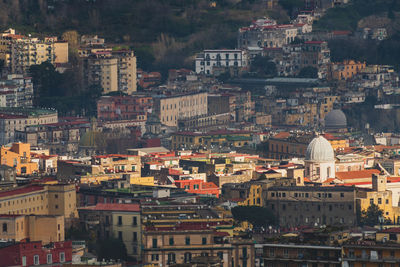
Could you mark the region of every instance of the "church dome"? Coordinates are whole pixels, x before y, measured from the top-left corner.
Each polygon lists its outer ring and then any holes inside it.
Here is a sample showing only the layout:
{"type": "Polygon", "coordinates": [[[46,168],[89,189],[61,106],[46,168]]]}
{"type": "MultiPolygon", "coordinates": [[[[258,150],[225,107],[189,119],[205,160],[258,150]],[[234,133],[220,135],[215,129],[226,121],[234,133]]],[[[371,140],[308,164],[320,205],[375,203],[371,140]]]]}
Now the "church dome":
{"type": "Polygon", "coordinates": [[[334,152],[332,147],[328,140],[327,140],[322,136],[318,136],[311,141],[307,148],[306,155],[305,159],[309,161],[322,162],[330,161],[334,161],[334,152]]]}
{"type": "Polygon", "coordinates": [[[342,110],[338,109],[332,109],[325,117],[325,127],[329,129],[347,128],[347,120],[345,115],[342,110]]]}

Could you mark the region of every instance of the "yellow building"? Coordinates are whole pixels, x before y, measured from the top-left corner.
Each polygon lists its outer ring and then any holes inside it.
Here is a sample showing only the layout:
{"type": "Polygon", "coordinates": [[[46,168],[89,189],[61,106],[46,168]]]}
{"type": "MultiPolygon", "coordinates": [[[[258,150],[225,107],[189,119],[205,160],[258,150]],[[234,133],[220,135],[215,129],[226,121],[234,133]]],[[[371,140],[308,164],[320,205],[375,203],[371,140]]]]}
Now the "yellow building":
{"type": "Polygon", "coordinates": [[[365,267],[374,267],[391,266],[395,266],[394,262],[397,262],[400,257],[400,248],[397,244],[393,244],[387,243],[386,244],[378,243],[374,245],[365,243],[367,242],[359,244],[347,244],[342,246],[342,266],[365,267]]]}
{"type": "Polygon", "coordinates": [[[97,165],[100,169],[100,173],[128,173],[134,175],[140,176],[141,172],[141,160],[140,156],[130,155],[112,154],[107,155],[103,155],[95,156],[92,159],[92,165],[97,165]]]}
{"type": "Polygon", "coordinates": [[[398,223],[398,216],[400,216],[399,209],[398,207],[394,207],[392,201],[392,191],[387,190],[387,177],[383,175],[379,175],[373,174],[372,177],[372,191],[361,191],[357,192],[357,200],[361,211],[367,210],[370,205],[373,204],[377,205],[383,212],[383,216],[387,219],[389,219],[394,223],[398,223]]]}
{"type": "Polygon", "coordinates": [[[64,216],[34,215],[0,215],[0,225],[1,229],[0,234],[0,239],[19,241],[29,238],[31,242],[32,241],[41,241],[45,244],[53,242],[64,241],[65,237],[64,232],[64,216]]]}
{"type": "Polygon", "coordinates": [[[332,80],[346,80],[352,77],[358,73],[362,70],[366,68],[366,63],[364,62],[357,62],[353,60],[344,60],[343,62],[331,63],[328,66],[328,79],[332,80]]]}
{"type": "Polygon", "coordinates": [[[0,192],[0,214],[7,214],[16,215],[24,214],[47,215],[61,215],[68,219],[77,217],[76,200],[76,194],[75,185],[65,185],[60,184],[56,185],[32,185],[23,187],[19,187],[15,189],[0,192]]]}
{"type": "Polygon", "coordinates": [[[245,206],[258,206],[262,207],[264,205],[263,202],[262,192],[263,190],[262,185],[256,184],[251,184],[248,193],[246,200],[238,202],[238,205],[245,206]]]}
{"type": "Polygon", "coordinates": [[[31,155],[30,144],[24,143],[13,143],[11,147],[6,147],[4,146],[0,148],[0,160],[1,164],[16,168],[17,175],[30,175],[38,172],[38,164],[31,161],[31,155]]]}
{"type": "Polygon", "coordinates": [[[150,176],[151,177],[144,177],[130,176],[130,184],[136,185],[153,186],[155,185],[154,181],[154,177],[150,176]]]}

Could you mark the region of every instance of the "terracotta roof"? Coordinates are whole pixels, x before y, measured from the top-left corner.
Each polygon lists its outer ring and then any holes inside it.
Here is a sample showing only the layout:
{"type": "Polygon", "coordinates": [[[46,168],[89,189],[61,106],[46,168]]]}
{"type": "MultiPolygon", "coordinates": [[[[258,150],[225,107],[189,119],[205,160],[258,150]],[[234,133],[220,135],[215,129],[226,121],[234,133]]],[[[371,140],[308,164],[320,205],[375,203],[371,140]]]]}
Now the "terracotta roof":
{"type": "Polygon", "coordinates": [[[385,229],[379,232],[383,233],[400,233],[400,227],[394,227],[392,228],[385,229]]]}
{"type": "Polygon", "coordinates": [[[136,212],[140,212],[140,205],[138,204],[131,204],[113,203],[99,203],[95,206],[85,207],[81,209],[87,210],[104,211],[119,211],[136,212]]]}
{"type": "Polygon", "coordinates": [[[375,169],[368,169],[366,170],[356,171],[340,172],[336,172],[336,178],[342,180],[354,179],[371,178],[372,176],[372,174],[379,174],[380,172],[379,170],[375,169]]]}
{"type": "Polygon", "coordinates": [[[291,134],[288,132],[281,132],[279,133],[274,136],[273,137],[273,138],[284,139],[290,137],[291,134]]]}
{"type": "Polygon", "coordinates": [[[29,193],[42,190],[44,189],[44,186],[33,185],[33,186],[26,187],[22,188],[19,188],[12,190],[1,192],[0,190],[0,198],[9,196],[20,195],[29,193]]]}

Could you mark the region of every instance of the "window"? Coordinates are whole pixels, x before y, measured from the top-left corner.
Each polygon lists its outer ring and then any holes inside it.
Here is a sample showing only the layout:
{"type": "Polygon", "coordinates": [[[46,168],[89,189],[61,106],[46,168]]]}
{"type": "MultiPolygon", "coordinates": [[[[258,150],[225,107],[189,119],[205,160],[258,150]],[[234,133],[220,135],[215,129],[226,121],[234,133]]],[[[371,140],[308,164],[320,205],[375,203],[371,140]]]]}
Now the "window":
{"type": "Polygon", "coordinates": [[[380,198],[378,198],[378,204],[382,204],[382,199],[380,198]]]}
{"type": "Polygon", "coordinates": [[[39,255],[34,255],[34,259],[33,257],[34,261],[34,265],[39,265],[39,255]]]}
{"type": "Polygon", "coordinates": [[[174,239],[175,238],[171,237],[169,239],[169,245],[174,245],[174,239]]]}
{"type": "Polygon", "coordinates": [[[47,254],[47,264],[51,264],[52,262],[52,254],[47,254]]]}
{"type": "Polygon", "coordinates": [[[3,223],[2,227],[2,231],[5,232],[7,232],[7,223],[3,223]]]}
{"type": "Polygon", "coordinates": [[[27,266],[26,260],[26,256],[23,256],[22,259],[22,266],[27,266]]]}
{"type": "Polygon", "coordinates": [[[157,254],[152,254],[151,256],[151,260],[154,261],[158,261],[159,259],[159,255],[157,254]]]}
{"type": "Polygon", "coordinates": [[[137,224],[137,218],[135,215],[133,218],[133,225],[136,226],[137,224]]]}
{"type": "Polygon", "coordinates": [[[207,238],[205,237],[202,238],[202,243],[203,245],[207,244],[207,238]]]}
{"type": "Polygon", "coordinates": [[[136,242],[137,240],[137,232],[133,232],[133,241],[136,242]]]}
{"type": "Polygon", "coordinates": [[[283,257],[287,258],[289,253],[288,254],[288,249],[284,249],[283,253],[283,257]]]}
{"type": "Polygon", "coordinates": [[[66,253],[62,252],[60,254],[60,261],[61,263],[65,262],[65,254],[66,253]]]}
{"type": "Polygon", "coordinates": [[[192,254],[190,252],[186,252],[184,255],[184,262],[186,263],[190,263],[191,262],[192,254]]]}
{"type": "Polygon", "coordinates": [[[122,235],[122,231],[118,231],[118,236],[119,240],[121,240],[122,242],[123,238],[122,235]]]}
{"type": "Polygon", "coordinates": [[[190,245],[190,237],[186,237],[185,239],[185,243],[186,245],[190,245]]]}
{"type": "Polygon", "coordinates": [[[153,238],[152,242],[152,246],[153,248],[157,248],[157,239],[155,238],[153,238]]]}
{"type": "Polygon", "coordinates": [[[223,252],[217,252],[217,256],[222,260],[223,258],[223,252]]]}
{"type": "Polygon", "coordinates": [[[169,253],[168,256],[168,262],[169,264],[174,263],[175,263],[175,256],[176,258],[175,253],[169,253]]]}
{"type": "Polygon", "coordinates": [[[118,216],[118,225],[122,225],[122,216],[118,216]]]}
{"type": "Polygon", "coordinates": [[[370,204],[374,204],[374,199],[372,198],[370,198],[370,204]]]}
{"type": "Polygon", "coordinates": [[[272,257],[276,256],[275,255],[275,250],[272,248],[270,248],[269,252],[269,256],[272,257]]]}
{"type": "Polygon", "coordinates": [[[344,193],[340,193],[340,197],[344,198],[342,197],[344,197],[344,193]]]}

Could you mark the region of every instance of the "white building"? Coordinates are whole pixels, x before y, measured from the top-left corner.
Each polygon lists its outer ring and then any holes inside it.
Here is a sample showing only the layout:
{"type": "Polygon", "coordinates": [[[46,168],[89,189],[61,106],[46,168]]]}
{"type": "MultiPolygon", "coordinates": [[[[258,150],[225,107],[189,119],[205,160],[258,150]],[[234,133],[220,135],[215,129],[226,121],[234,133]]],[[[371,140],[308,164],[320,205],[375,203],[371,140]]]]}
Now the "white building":
{"type": "Polygon", "coordinates": [[[0,80],[0,107],[32,107],[33,91],[33,86],[30,77],[25,77],[19,74],[14,74],[12,75],[8,75],[7,79],[0,80]]]}
{"type": "Polygon", "coordinates": [[[235,49],[231,50],[225,49],[219,50],[205,50],[201,53],[196,56],[195,65],[195,69],[196,73],[201,74],[211,75],[216,74],[216,69],[226,71],[232,69],[237,69],[246,68],[248,65],[248,57],[247,53],[243,50],[235,49]]]}
{"type": "Polygon", "coordinates": [[[310,142],[307,148],[305,160],[306,176],[313,182],[323,182],[330,178],[335,178],[335,161],[334,152],[332,147],[328,140],[327,140],[322,136],[318,136],[310,142]]]}

